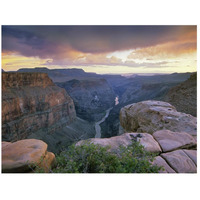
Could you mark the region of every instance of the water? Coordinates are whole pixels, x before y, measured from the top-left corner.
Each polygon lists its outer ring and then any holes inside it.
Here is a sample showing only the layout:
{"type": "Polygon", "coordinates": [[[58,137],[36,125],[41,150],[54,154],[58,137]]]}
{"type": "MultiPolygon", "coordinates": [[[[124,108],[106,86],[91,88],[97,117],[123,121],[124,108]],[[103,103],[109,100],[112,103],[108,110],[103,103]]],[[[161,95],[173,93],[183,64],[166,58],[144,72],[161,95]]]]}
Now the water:
{"type": "Polygon", "coordinates": [[[108,108],[110,109],[106,110],[106,115],[99,121],[95,123],[95,127],[96,133],[95,138],[101,138],[101,129],[100,124],[105,121],[105,119],[109,116],[110,110],[113,108],[108,108]]]}
{"type": "Polygon", "coordinates": [[[119,103],[119,97],[117,95],[115,98],[115,105],[118,105],[119,103]]]}

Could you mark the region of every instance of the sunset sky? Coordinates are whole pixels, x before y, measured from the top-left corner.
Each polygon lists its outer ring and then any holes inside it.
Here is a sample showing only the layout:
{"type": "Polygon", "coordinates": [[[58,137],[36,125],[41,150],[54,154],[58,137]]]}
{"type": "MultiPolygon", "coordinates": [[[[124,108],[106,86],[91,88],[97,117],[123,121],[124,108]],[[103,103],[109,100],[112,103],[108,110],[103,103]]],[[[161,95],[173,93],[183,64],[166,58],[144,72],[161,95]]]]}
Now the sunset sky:
{"type": "Polygon", "coordinates": [[[162,73],[185,72],[193,72],[197,70],[197,31],[196,26],[2,26],[2,68],[6,71],[14,71],[23,68],[46,67],[51,69],[56,68],[81,68],[87,72],[94,72],[102,74],[109,73],[162,73]]]}

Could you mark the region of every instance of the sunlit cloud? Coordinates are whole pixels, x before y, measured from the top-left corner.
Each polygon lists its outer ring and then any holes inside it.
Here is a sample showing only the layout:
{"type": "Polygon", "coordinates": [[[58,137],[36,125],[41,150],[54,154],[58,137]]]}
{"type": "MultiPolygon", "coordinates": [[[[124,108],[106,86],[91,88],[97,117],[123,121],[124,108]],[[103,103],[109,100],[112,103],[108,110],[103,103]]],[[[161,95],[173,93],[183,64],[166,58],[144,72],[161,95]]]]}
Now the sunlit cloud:
{"type": "Polygon", "coordinates": [[[112,73],[142,72],[146,73],[151,72],[173,72],[196,71],[197,31],[195,26],[2,26],[2,68],[7,71],[12,70],[17,70],[21,68],[46,67],[51,68],[68,68],[70,67],[81,68],[87,71],[102,73],[112,73]]]}

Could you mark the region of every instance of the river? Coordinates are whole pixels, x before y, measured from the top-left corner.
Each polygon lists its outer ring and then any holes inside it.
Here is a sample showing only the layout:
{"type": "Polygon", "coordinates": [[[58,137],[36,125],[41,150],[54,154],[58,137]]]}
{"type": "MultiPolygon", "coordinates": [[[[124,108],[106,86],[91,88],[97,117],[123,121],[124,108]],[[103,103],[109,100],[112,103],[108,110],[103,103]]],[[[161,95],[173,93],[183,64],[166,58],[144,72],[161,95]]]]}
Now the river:
{"type": "Polygon", "coordinates": [[[101,138],[101,129],[100,124],[105,121],[105,119],[109,116],[110,110],[113,108],[108,108],[110,109],[106,110],[106,115],[99,121],[95,123],[95,127],[96,133],[95,138],[101,138]]]}

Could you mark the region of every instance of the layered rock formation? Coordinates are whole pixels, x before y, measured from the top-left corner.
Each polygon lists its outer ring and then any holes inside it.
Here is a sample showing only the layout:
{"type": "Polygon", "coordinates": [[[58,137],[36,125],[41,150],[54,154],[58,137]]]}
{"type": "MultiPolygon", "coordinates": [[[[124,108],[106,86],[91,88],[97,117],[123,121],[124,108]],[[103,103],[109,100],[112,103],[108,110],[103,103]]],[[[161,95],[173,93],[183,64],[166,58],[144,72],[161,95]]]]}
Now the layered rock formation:
{"type": "Polygon", "coordinates": [[[120,126],[119,117],[120,109],[129,104],[136,103],[141,101],[150,100],[163,100],[163,95],[164,97],[169,90],[169,89],[177,85],[186,80],[190,77],[191,73],[175,73],[171,74],[160,75],[146,76],[139,76],[135,74],[134,77],[127,78],[123,80],[122,79],[117,82],[113,82],[116,84],[113,84],[113,88],[115,92],[119,98],[119,104],[112,109],[107,119],[101,124],[102,132],[102,136],[105,137],[110,137],[118,135],[118,133],[121,134],[121,130],[122,130],[120,126]]]}
{"type": "Polygon", "coordinates": [[[8,141],[15,141],[26,138],[31,134],[39,130],[43,129],[47,133],[51,133],[57,129],[61,127],[65,126],[73,121],[76,117],[76,115],[73,101],[64,89],[60,88],[53,83],[49,78],[47,74],[41,73],[2,73],[2,136],[3,140],[8,141]]]}
{"type": "Polygon", "coordinates": [[[52,152],[47,152],[47,144],[40,140],[30,139],[26,139],[24,140],[20,140],[16,142],[13,143],[9,142],[2,142],[2,172],[5,173],[13,173],[30,172],[34,170],[35,166],[39,166],[41,168],[46,172],[49,172],[54,165],[55,163],[55,156],[52,152]]]}
{"type": "MultiPolygon", "coordinates": [[[[196,122],[196,118],[190,115],[183,113],[177,112],[175,108],[168,103],[164,102],[156,101],[144,101],[135,104],[129,105],[121,109],[120,116],[120,121],[122,126],[125,130],[129,132],[121,135],[109,138],[93,138],[88,141],[94,144],[98,144],[104,147],[106,146],[110,146],[109,151],[116,153],[120,150],[120,146],[128,147],[133,141],[137,141],[144,146],[144,149],[150,152],[158,154],[153,162],[153,166],[154,165],[162,166],[163,168],[160,173],[197,173],[197,149],[196,151],[197,145],[196,138],[197,132],[196,130],[197,126],[196,122]]],[[[76,145],[81,145],[85,143],[84,139],[83,141],[79,141],[76,145]]]]}
{"type": "Polygon", "coordinates": [[[163,99],[171,104],[176,107],[176,109],[180,112],[182,112],[190,114],[194,116],[197,116],[197,73],[193,73],[188,80],[180,84],[175,87],[171,88],[164,98],[163,99]]]}
{"type": "Polygon", "coordinates": [[[188,114],[177,112],[175,108],[171,105],[169,103],[157,101],[145,101],[130,105],[129,105],[121,109],[120,116],[120,120],[121,124],[126,131],[133,132],[139,132],[145,134],[146,132],[152,134],[153,137],[160,146],[162,151],[159,156],[156,157],[154,164],[161,166],[165,168],[164,172],[173,173],[173,172],[180,173],[195,173],[197,170],[196,163],[197,145],[196,139],[197,133],[197,119],[194,117],[188,114]]]}
{"type": "MultiPolygon", "coordinates": [[[[98,144],[104,147],[109,146],[110,146],[110,148],[109,150],[113,152],[118,152],[121,146],[127,147],[127,146],[131,145],[132,141],[134,140],[139,142],[144,146],[145,150],[155,153],[157,153],[161,152],[161,149],[159,145],[156,141],[150,134],[146,133],[139,134],[137,133],[126,133],[122,135],[109,138],[94,138],[87,140],[90,142],[94,144],[98,144]]],[[[75,144],[77,145],[81,145],[85,143],[85,141],[83,140],[75,144]]]]}
{"type": "Polygon", "coordinates": [[[159,101],[144,101],[142,102],[137,103],[129,105],[128,105],[122,108],[120,112],[120,122],[122,126],[127,132],[131,131],[138,132],[144,132],[151,133],[151,134],[158,130],[170,130],[176,132],[185,132],[193,136],[197,136],[197,121],[196,117],[194,117],[188,114],[182,113],[177,111],[175,107],[168,103],[159,101]]]}
{"type": "Polygon", "coordinates": [[[105,79],[97,79],[83,80],[79,80],[73,79],[75,80],[68,81],[64,83],[56,83],[59,87],[63,87],[72,98],[75,104],[77,116],[86,120],[91,121],[97,121],[101,119],[105,114],[104,111],[113,106],[114,106],[114,103],[115,95],[112,89],[109,85],[105,79]]]}

